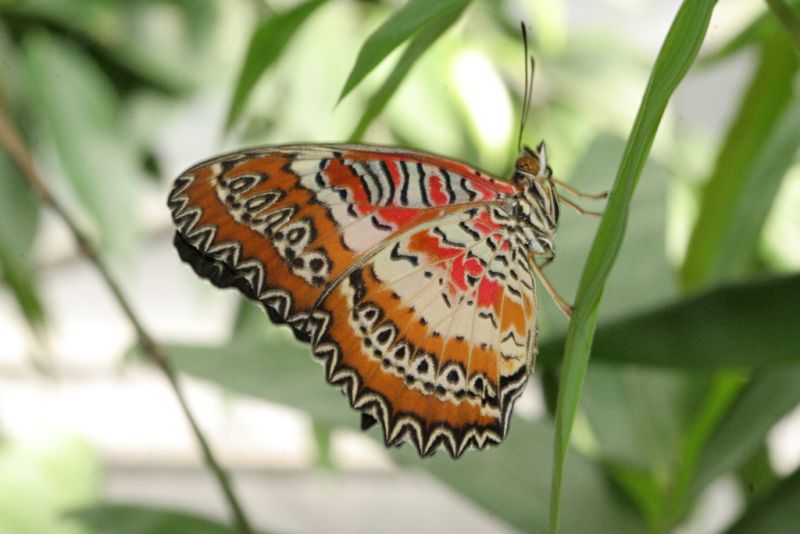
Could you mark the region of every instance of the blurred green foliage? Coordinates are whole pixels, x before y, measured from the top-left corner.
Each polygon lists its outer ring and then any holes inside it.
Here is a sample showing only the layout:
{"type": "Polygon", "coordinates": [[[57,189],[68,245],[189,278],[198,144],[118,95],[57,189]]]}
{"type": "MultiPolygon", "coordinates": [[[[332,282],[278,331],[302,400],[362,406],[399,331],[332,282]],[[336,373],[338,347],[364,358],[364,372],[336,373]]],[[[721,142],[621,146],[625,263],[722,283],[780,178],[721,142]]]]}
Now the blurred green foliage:
{"type": "MultiPolygon", "coordinates": [[[[252,143],[360,139],[426,149],[468,161],[504,177],[513,162],[516,115],[522,98],[522,57],[518,28],[520,15],[531,21],[531,44],[537,60],[537,83],[526,141],[546,138],[557,174],[585,191],[608,189],[622,162],[643,173],[635,197],[632,186],[619,209],[629,210],[624,240],[614,234],[620,252],[607,281],[598,281],[603,298],[582,400],[576,405],[578,426],[564,475],[561,526],[563,532],[671,532],[690,519],[703,491],[720,476],[735,476],[749,497],[732,532],[779,532],[800,523],[798,471],[782,479],[764,459],[766,435],[777,421],[800,403],[800,280],[793,260],[765,253],[766,223],[797,162],[800,127],[797,43],[792,31],[800,3],[776,1],[778,17],[765,8],[715,48],[704,51],[694,69],[703,74],[754,54],[757,67],[746,75],[744,94],[721,132],[667,115],[652,153],[625,151],[625,142],[655,58],[626,36],[570,27],[567,2],[526,3],[448,0],[431,9],[428,2],[221,1],[185,0],[1,0],[0,5],[0,91],[4,107],[24,135],[48,181],[105,253],[120,265],[136,257],[141,237],[152,230],[136,209],[154,177],[163,191],[177,169],[163,141],[198,128],[221,149],[252,143]],[[491,66],[476,75],[501,81],[501,92],[486,95],[483,106],[511,125],[496,139],[458,81],[460,61],[482,70],[478,57],[491,66]],[[192,103],[211,94],[221,103],[218,117],[194,117],[192,103]],[[191,123],[178,130],[164,126],[178,119],[191,123]],[[679,253],[668,254],[668,241],[677,239],[679,253]]],[[[328,428],[357,428],[358,419],[286,330],[271,326],[257,307],[243,303],[229,342],[223,346],[171,346],[169,355],[181,371],[215,383],[224,389],[294,406],[311,414],[324,447],[328,428]]],[[[419,460],[407,448],[389,453],[402,469],[422,469],[521,532],[547,530],[556,429],[551,414],[541,421],[517,415],[504,445],[459,459],[419,460]]],[[[46,476],[35,445],[5,445],[0,452],[0,485],[17,488],[26,506],[0,507],[0,529],[20,530],[26,520],[44,521],[26,531],[85,531],[71,518],[60,524],[56,511],[96,501],[94,462],[73,443],[55,442],[74,472],[66,478],[79,490],[75,499],[62,499],[64,477],[46,476]]],[[[34,247],[41,216],[33,195],[7,154],[0,150],[0,274],[28,321],[39,331],[46,321],[34,247]]],[[[173,511],[99,504],[78,514],[88,530],[125,532],[226,531],[226,527],[173,511]]],[[[549,273],[556,286],[571,300],[595,233],[595,221],[565,215],[558,237],[558,257],[549,273]]],[[[559,374],[567,325],[544,295],[540,297],[541,354],[534,380],[559,374]]],[[[667,56],[658,67],[673,75],[687,65],[667,56]]]]}
{"type": "Polygon", "coordinates": [[[67,534],[78,534],[89,532],[79,521],[62,518],[64,510],[89,505],[99,497],[100,476],[95,455],[86,442],[58,435],[41,435],[18,441],[6,441],[0,444],[0,487],[4,496],[0,501],[0,531],[11,533],[36,533],[57,532],[67,534]]]}

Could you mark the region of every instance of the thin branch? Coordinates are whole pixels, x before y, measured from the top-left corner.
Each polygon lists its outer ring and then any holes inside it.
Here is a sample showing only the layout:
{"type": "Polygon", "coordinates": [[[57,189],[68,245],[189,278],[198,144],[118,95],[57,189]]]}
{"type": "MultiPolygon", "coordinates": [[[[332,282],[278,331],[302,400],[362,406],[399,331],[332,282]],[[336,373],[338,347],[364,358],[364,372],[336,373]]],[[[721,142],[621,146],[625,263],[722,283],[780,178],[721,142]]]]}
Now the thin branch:
{"type": "Polygon", "coordinates": [[[243,533],[253,533],[245,514],[234,492],[226,473],[217,461],[184,396],[176,374],[160,346],[147,331],[131,307],[100,255],[85,234],[51,193],[36,169],[30,152],[10,120],[1,102],[0,104],[0,144],[5,148],[42,202],[54,210],[67,226],[77,242],[79,250],[96,268],[134,329],[141,348],[161,370],[167,379],[191,428],[198,445],[201,449],[205,462],[215,477],[230,507],[237,529],[243,533]]]}

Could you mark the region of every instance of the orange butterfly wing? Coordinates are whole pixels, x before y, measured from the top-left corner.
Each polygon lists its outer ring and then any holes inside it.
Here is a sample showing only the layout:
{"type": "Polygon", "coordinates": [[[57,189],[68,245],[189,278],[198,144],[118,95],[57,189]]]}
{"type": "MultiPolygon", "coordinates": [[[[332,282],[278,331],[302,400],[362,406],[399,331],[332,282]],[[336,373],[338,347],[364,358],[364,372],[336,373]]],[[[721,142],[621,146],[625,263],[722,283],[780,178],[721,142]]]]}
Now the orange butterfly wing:
{"type": "Polygon", "coordinates": [[[515,189],[463,164],[426,154],[379,147],[344,145],[299,145],[248,150],[217,158],[191,168],[176,180],[168,202],[177,228],[175,242],[182,258],[199,274],[221,287],[237,287],[247,296],[262,303],[273,322],[289,324],[298,338],[311,343],[314,356],[325,366],[326,380],[341,387],[353,407],[381,424],[387,446],[410,438],[422,455],[432,454],[440,445],[457,457],[471,444],[479,448],[504,438],[514,400],[524,388],[536,352],[534,280],[513,221],[503,205],[515,189]]]}

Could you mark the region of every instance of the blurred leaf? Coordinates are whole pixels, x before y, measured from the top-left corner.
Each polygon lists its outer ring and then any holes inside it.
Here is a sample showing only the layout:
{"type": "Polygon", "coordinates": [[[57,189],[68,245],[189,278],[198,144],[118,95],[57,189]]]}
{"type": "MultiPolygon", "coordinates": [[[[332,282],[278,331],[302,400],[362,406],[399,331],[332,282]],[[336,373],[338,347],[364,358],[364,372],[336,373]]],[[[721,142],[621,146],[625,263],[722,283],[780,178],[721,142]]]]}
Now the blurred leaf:
{"type": "Polygon", "coordinates": [[[604,460],[649,472],[656,482],[664,483],[671,463],[678,449],[686,428],[702,398],[709,375],[700,373],[692,375],[671,370],[601,365],[594,365],[589,369],[582,403],[604,460]]]}
{"type": "Polygon", "coordinates": [[[177,58],[139,31],[144,25],[136,23],[147,15],[148,4],[167,3],[190,3],[195,4],[187,16],[193,27],[203,16],[207,16],[208,3],[189,0],[150,0],[143,2],[127,2],[119,0],[84,0],[77,2],[70,0],[27,0],[0,6],[0,15],[13,26],[28,33],[44,30],[72,41],[78,41],[87,48],[101,64],[105,74],[123,88],[143,85],[170,93],[182,92],[190,87],[191,73],[183,57],[177,58]]]}
{"type": "Polygon", "coordinates": [[[788,3],[783,0],[766,0],[771,10],[783,25],[785,29],[794,42],[796,50],[800,51],[800,17],[792,8],[788,3]]]}
{"type": "Polygon", "coordinates": [[[210,534],[234,534],[238,532],[235,528],[216,521],[185,512],[131,504],[104,503],[100,505],[71,511],[69,515],[92,529],[98,534],[193,534],[197,533],[210,534]]]}
{"type": "MultiPolygon", "coordinates": [[[[664,367],[702,368],[767,367],[779,364],[800,364],[800,316],[797,312],[797,304],[800,300],[800,275],[720,288],[635,316],[602,325],[595,335],[592,353],[593,360],[614,363],[656,365],[664,367]]],[[[538,359],[544,365],[552,365],[557,361],[563,341],[550,340],[542,345],[538,359]]]]}
{"type": "MultiPolygon", "coordinates": [[[[170,359],[180,371],[211,380],[235,391],[290,405],[307,411],[315,420],[331,426],[358,429],[359,415],[350,409],[346,399],[334,388],[325,383],[322,368],[311,360],[307,346],[295,344],[286,329],[270,326],[268,335],[242,337],[218,348],[171,347],[169,351],[170,359]]],[[[401,448],[395,457],[405,465],[425,469],[499,517],[525,531],[540,531],[546,526],[552,440],[552,426],[544,422],[532,423],[517,416],[512,423],[509,437],[498,447],[483,451],[467,453],[456,462],[442,453],[431,459],[419,459],[411,446],[401,448]]],[[[608,525],[607,532],[636,532],[642,529],[632,512],[619,502],[604,480],[601,471],[577,454],[568,469],[571,478],[565,489],[565,499],[568,505],[593,507],[593,515],[577,514],[565,520],[564,532],[583,532],[592,527],[594,533],[600,524],[608,525]]],[[[373,429],[367,434],[382,442],[379,430],[373,429]]]]}
{"type": "MultiPolygon", "coordinates": [[[[511,423],[509,435],[500,446],[466,454],[456,461],[442,454],[421,461],[409,447],[398,450],[392,455],[406,466],[421,468],[435,476],[459,493],[469,498],[496,516],[501,518],[522,532],[546,532],[548,522],[548,502],[550,495],[551,462],[554,431],[551,423],[546,421],[530,421],[516,416],[511,423]]],[[[572,451],[571,461],[566,469],[568,480],[564,487],[564,507],[571,512],[563,516],[562,533],[609,533],[644,532],[644,526],[636,516],[632,507],[622,499],[605,478],[601,469],[578,452],[572,451]]]]}
{"type": "Polygon", "coordinates": [[[415,63],[438,38],[459,19],[467,5],[465,1],[460,8],[452,11],[445,11],[432,18],[415,34],[391,73],[378,90],[369,99],[367,106],[350,138],[354,142],[360,141],[368,127],[381,112],[415,63]]]}
{"type": "Polygon", "coordinates": [[[775,486],[780,479],[773,469],[770,462],[769,451],[767,447],[766,442],[762,442],[755,451],[739,467],[736,474],[739,481],[743,488],[744,493],[748,503],[752,503],[758,500],[768,491],[775,487],[775,486]]]}
{"type": "Polygon", "coordinates": [[[709,440],[699,462],[694,484],[694,493],[697,494],[707,484],[716,477],[734,469],[754,454],[763,443],[768,432],[777,421],[800,403],[800,365],[788,367],[769,368],[759,371],[745,387],[709,440]]]}
{"type": "Polygon", "coordinates": [[[765,9],[762,14],[757,17],[749,24],[718,48],[711,53],[698,60],[698,66],[703,67],[708,67],[716,64],[738,53],[747,47],[764,42],[771,35],[773,35],[777,24],[773,16],[765,9]]]}
{"type": "MultiPolygon", "coordinates": [[[[215,26],[219,24],[221,6],[214,2],[209,2],[202,0],[146,0],[138,2],[141,4],[164,4],[173,5],[179,8],[186,20],[192,43],[195,47],[201,47],[205,45],[209,42],[209,35],[213,30],[215,26]]],[[[122,0],[121,4],[126,7],[133,5],[136,9],[136,3],[132,3],[122,0]]]]}
{"type": "Polygon", "coordinates": [[[453,14],[462,12],[471,0],[440,0],[434,3],[427,0],[409,0],[403,7],[398,10],[375,31],[367,39],[360,50],[355,63],[344,85],[338,100],[339,102],[348,94],[378,65],[396,48],[416,33],[426,30],[429,24],[439,25],[453,14]]]}
{"type": "Polygon", "coordinates": [[[798,504],[800,500],[800,470],[798,470],[784,480],[773,490],[757,503],[749,507],[737,523],[728,530],[728,534],[747,534],[751,533],[766,534],[781,534],[795,530],[800,523],[800,508],[798,504]]]}
{"type": "Polygon", "coordinates": [[[344,396],[337,389],[325,384],[323,368],[311,360],[309,349],[294,340],[286,328],[272,325],[264,313],[264,334],[246,333],[221,346],[172,346],[168,348],[168,355],[178,370],[213,381],[234,392],[250,395],[296,407],[308,412],[323,425],[358,428],[359,422],[358,414],[350,410],[344,396]]]}
{"type": "Polygon", "coordinates": [[[726,371],[713,374],[702,403],[698,407],[680,445],[680,451],[666,484],[666,490],[661,507],[661,523],[654,529],[659,532],[669,531],[679,524],[691,507],[690,490],[704,450],[713,432],[722,420],[741,389],[746,379],[743,373],[731,371],[726,371]]]}
{"type": "Polygon", "coordinates": [[[704,38],[715,2],[711,1],[686,0],[679,9],[656,60],[613,187],[583,273],[578,290],[575,309],[567,335],[556,417],[555,453],[552,486],[550,532],[559,532],[562,472],[566,458],[571,431],[577,409],[597,321],[599,305],[608,276],[621,247],[627,222],[630,203],[640,175],[646,161],[660,121],[671,95],[695,59],[704,38]]]}
{"type": "MultiPolygon", "coordinates": [[[[769,41],[775,34],[776,30],[780,31],[778,18],[769,9],[764,9],[762,13],[740,31],[715,50],[698,61],[699,66],[704,67],[713,65],[732,56],[747,47],[756,44],[763,44],[769,41]]],[[[800,0],[789,0],[788,9],[800,10],[800,0]]]]}
{"type": "Polygon", "coordinates": [[[603,462],[606,473],[611,476],[621,489],[626,492],[630,499],[634,502],[639,513],[647,522],[651,531],[655,530],[654,526],[658,524],[661,516],[662,490],[650,472],[641,470],[623,463],[603,462]]]}
{"type": "Polygon", "coordinates": [[[265,325],[269,322],[263,309],[260,305],[249,299],[241,298],[239,301],[239,306],[235,318],[233,328],[232,337],[237,338],[241,337],[254,336],[265,334],[269,327],[265,325]]]}
{"type": "Polygon", "coordinates": [[[279,58],[293,36],[313,12],[327,0],[309,0],[285,12],[275,15],[271,15],[256,28],[251,37],[247,53],[237,81],[226,121],[226,129],[230,128],[240,116],[250,94],[260,78],[272,65],[279,58]]]}
{"type": "Polygon", "coordinates": [[[749,265],[770,206],[785,173],[792,161],[800,138],[800,98],[792,105],[794,81],[800,62],[789,38],[778,29],[762,47],[760,63],[749,88],[740,106],[738,115],[733,121],[711,177],[704,188],[699,215],[690,239],[681,275],[685,288],[696,289],[706,283],[734,279],[740,276],[749,265]]]}
{"type": "Polygon", "coordinates": [[[317,452],[316,467],[327,470],[334,470],[334,465],[331,453],[331,449],[332,429],[328,425],[322,424],[314,419],[312,426],[313,436],[317,452]]]}
{"type": "Polygon", "coordinates": [[[94,454],[83,441],[59,436],[46,435],[23,441],[8,441],[0,444],[0,486],[3,496],[0,500],[0,533],[47,533],[76,534],[87,532],[78,523],[62,516],[67,509],[88,504],[96,498],[99,492],[98,468],[94,454]]]}
{"type": "Polygon", "coordinates": [[[35,284],[34,260],[31,256],[33,242],[38,227],[39,207],[34,194],[23,177],[1,148],[0,151],[0,235],[0,274],[13,293],[21,309],[30,323],[34,326],[40,325],[45,317],[35,284]]]}
{"type": "Polygon", "coordinates": [[[107,80],[87,56],[80,49],[57,37],[37,32],[25,39],[24,48],[32,83],[34,101],[43,118],[54,143],[62,166],[78,199],[92,217],[104,245],[120,253],[128,252],[133,244],[135,234],[134,201],[135,158],[130,146],[126,145],[119,122],[118,102],[107,80]]]}

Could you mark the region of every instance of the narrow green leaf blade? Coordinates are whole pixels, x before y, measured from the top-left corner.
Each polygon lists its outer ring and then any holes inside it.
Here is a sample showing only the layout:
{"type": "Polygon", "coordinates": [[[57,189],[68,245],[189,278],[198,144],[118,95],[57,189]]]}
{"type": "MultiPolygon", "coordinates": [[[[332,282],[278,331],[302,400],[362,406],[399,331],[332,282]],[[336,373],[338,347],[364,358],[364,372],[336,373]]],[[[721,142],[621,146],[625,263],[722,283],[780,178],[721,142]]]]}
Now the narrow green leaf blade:
{"type": "Polygon", "coordinates": [[[604,286],[622,243],[628,216],[629,207],[639,176],[647,158],[660,121],[670,97],[695,59],[704,38],[715,2],[711,0],[687,0],[682,5],[675,18],[656,61],[647,87],[610,196],[580,282],[576,299],[576,308],[568,330],[556,417],[556,428],[551,503],[550,532],[558,532],[560,519],[560,501],[563,469],[573,422],[578,405],[604,286]]]}
{"type": "Polygon", "coordinates": [[[762,45],[761,60],[752,82],[741,104],[739,114],[733,121],[711,177],[704,189],[698,218],[691,236],[681,275],[684,286],[695,290],[708,282],[735,279],[747,269],[771,203],[785,173],[793,159],[800,128],[796,115],[794,91],[794,78],[800,67],[800,61],[790,40],[780,28],[774,27],[772,36],[762,45]]]}
{"type": "Polygon", "coordinates": [[[432,21],[445,17],[450,13],[462,11],[469,4],[470,0],[440,0],[433,2],[426,0],[409,0],[407,4],[397,11],[374,32],[367,39],[360,50],[355,63],[344,85],[338,100],[339,102],[346,96],[388,55],[396,48],[432,21]]]}
{"type": "MultiPolygon", "coordinates": [[[[800,275],[775,279],[719,288],[634,316],[620,319],[599,327],[594,338],[592,357],[594,361],[618,364],[630,364],[693,369],[752,367],[766,368],[778,365],[800,365],[800,316],[797,312],[797,304],[800,300],[800,275]]],[[[562,340],[549,340],[542,345],[538,359],[540,365],[555,365],[561,353],[562,340]]]]}
{"type": "Polygon", "coordinates": [[[763,369],[758,372],[745,387],[709,440],[700,459],[693,486],[693,493],[697,495],[713,478],[735,469],[753,455],[764,442],[767,434],[777,421],[800,403],[800,362],[797,365],[763,369]]]}
{"type": "Polygon", "coordinates": [[[247,52],[236,83],[226,121],[226,130],[230,128],[239,118],[251,93],[258,81],[271,66],[277,61],[292,38],[306,21],[326,0],[309,0],[288,11],[271,16],[258,26],[251,37],[247,52]]]}
{"type": "Polygon", "coordinates": [[[416,62],[435,41],[450,27],[459,19],[467,5],[466,1],[462,6],[451,11],[447,11],[433,18],[414,36],[398,62],[389,76],[378,90],[370,97],[367,106],[350,138],[354,142],[361,140],[367,128],[382,111],[416,62]]]}

